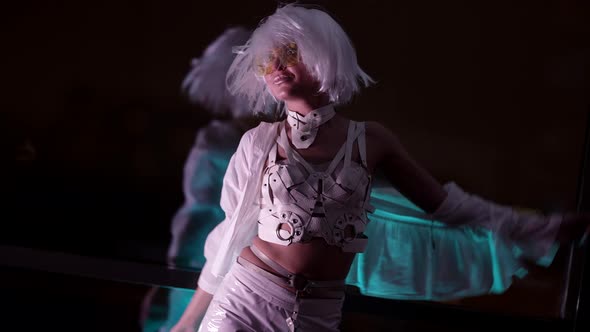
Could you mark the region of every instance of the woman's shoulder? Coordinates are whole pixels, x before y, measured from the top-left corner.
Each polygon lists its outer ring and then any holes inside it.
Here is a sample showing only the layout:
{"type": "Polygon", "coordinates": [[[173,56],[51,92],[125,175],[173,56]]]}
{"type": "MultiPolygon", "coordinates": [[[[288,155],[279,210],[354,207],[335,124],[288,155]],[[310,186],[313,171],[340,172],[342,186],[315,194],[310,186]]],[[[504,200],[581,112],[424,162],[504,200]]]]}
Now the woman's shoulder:
{"type": "Polygon", "coordinates": [[[262,136],[266,136],[270,134],[274,134],[280,124],[280,122],[260,122],[257,126],[252,128],[248,130],[245,134],[253,138],[256,138],[262,136]]]}
{"type": "Polygon", "coordinates": [[[264,149],[268,145],[273,142],[276,137],[280,123],[281,122],[261,122],[255,127],[250,129],[244,134],[242,138],[242,142],[254,146],[264,149]]]}
{"type": "Polygon", "coordinates": [[[366,130],[367,146],[372,146],[385,155],[397,154],[402,153],[404,149],[400,140],[396,133],[381,123],[374,121],[367,121],[366,124],[366,130]]]}
{"type": "Polygon", "coordinates": [[[342,115],[339,115],[340,121],[340,126],[347,129],[349,121],[353,123],[363,124],[365,128],[365,136],[369,139],[377,141],[385,139],[389,140],[395,137],[394,133],[388,128],[381,123],[376,121],[358,121],[354,120],[342,115]]]}
{"type": "Polygon", "coordinates": [[[365,121],[366,135],[368,138],[381,139],[391,139],[395,137],[393,131],[386,127],[382,123],[375,121],[365,121]]]}

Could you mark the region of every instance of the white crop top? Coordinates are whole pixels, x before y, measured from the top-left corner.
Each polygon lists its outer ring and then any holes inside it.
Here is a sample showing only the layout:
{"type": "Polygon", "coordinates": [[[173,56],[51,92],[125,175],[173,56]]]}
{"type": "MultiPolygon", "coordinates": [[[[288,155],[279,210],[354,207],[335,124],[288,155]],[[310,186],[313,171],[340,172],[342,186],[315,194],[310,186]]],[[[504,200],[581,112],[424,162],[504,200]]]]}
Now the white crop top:
{"type": "Polygon", "coordinates": [[[268,242],[284,245],[301,242],[306,242],[315,237],[322,237],[328,244],[341,247],[343,252],[363,252],[367,243],[367,238],[363,232],[368,222],[367,213],[374,211],[369,203],[371,180],[366,161],[365,132],[365,123],[350,121],[347,139],[328,167],[321,171],[319,166],[312,166],[290,146],[284,126],[281,125],[279,137],[271,149],[263,176],[262,191],[262,204],[258,221],[258,237],[268,242]],[[361,165],[351,160],[354,140],[357,140],[361,165]],[[287,159],[277,162],[277,145],[281,146],[287,155],[287,159]]]}

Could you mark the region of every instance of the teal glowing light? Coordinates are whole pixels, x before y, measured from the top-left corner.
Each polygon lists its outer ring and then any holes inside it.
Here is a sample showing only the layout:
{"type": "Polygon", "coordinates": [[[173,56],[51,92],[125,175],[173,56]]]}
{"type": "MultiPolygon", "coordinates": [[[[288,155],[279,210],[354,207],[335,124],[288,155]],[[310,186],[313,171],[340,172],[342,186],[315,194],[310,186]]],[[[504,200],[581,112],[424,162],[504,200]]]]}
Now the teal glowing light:
{"type": "MultiPolygon", "coordinates": [[[[371,202],[375,209],[365,232],[370,240],[365,252],[357,255],[346,280],[347,284],[357,286],[362,294],[392,299],[425,300],[447,300],[493,293],[502,293],[511,285],[513,276],[523,278],[528,272],[523,263],[522,250],[517,244],[502,238],[487,229],[472,227],[450,227],[441,222],[429,219],[428,215],[393,188],[385,186],[381,187],[376,186],[371,194],[371,202]]],[[[557,245],[550,252],[535,263],[546,266],[551,263],[557,250],[557,245]]]]}

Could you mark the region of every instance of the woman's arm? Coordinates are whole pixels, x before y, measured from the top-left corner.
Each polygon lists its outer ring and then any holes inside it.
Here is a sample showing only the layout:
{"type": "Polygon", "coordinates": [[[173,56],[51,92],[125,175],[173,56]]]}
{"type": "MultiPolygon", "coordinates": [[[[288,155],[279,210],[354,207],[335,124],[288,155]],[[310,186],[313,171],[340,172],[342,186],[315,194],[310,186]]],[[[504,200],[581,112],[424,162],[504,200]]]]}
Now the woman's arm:
{"type": "Polygon", "coordinates": [[[376,122],[367,122],[366,126],[367,130],[367,144],[377,149],[368,158],[374,157],[376,161],[376,166],[382,170],[385,176],[396,188],[401,193],[411,201],[427,213],[433,213],[439,207],[446,197],[447,193],[438,181],[415,161],[410,156],[403,147],[396,136],[388,129],[376,122]]]}
{"type": "Polygon", "coordinates": [[[177,324],[169,332],[195,332],[202,320],[213,297],[213,295],[197,287],[195,292],[191,300],[177,324]]]}
{"type": "Polygon", "coordinates": [[[377,122],[367,122],[367,142],[376,149],[372,154],[376,161],[376,166],[380,168],[388,180],[405,196],[435,219],[451,225],[466,225],[487,227],[497,233],[517,241],[524,241],[531,244],[532,252],[536,252],[531,256],[538,256],[548,248],[550,244],[556,241],[563,243],[568,243],[579,239],[590,230],[590,217],[586,214],[567,214],[563,217],[559,215],[545,216],[537,214],[525,214],[517,212],[512,208],[496,204],[477,196],[466,193],[454,184],[443,186],[423,168],[412,159],[392,132],[377,122]]]}

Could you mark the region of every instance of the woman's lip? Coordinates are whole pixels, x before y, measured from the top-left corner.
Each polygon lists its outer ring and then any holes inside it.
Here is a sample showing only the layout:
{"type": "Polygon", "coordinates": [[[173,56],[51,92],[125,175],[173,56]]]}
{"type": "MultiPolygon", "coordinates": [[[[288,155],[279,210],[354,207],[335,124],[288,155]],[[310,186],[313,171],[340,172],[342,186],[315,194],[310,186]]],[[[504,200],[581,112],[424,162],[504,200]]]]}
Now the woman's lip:
{"type": "Polygon", "coordinates": [[[273,81],[273,83],[277,85],[282,83],[286,81],[290,81],[292,78],[291,76],[287,75],[280,75],[276,77],[275,77],[273,81]]]}

